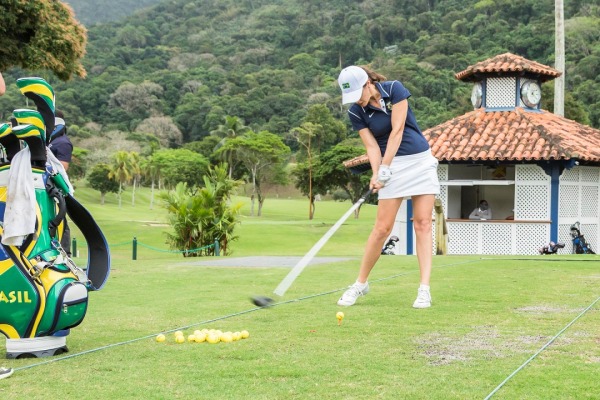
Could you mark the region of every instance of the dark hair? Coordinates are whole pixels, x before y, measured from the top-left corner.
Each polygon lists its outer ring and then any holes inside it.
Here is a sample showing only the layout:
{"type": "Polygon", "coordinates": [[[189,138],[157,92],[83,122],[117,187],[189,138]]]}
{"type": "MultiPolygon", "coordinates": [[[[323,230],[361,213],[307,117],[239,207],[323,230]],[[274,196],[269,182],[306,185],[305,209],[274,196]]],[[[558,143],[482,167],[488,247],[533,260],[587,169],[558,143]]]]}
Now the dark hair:
{"type": "Polygon", "coordinates": [[[481,204],[486,203],[487,204],[488,203],[487,200],[482,200],[478,203],[481,204]]]}
{"type": "Polygon", "coordinates": [[[64,119],[64,115],[62,111],[63,110],[58,109],[55,109],[55,117],[62,118],[64,119]]]}
{"type": "Polygon", "coordinates": [[[372,82],[380,82],[385,81],[388,79],[386,77],[376,72],[365,66],[360,66],[367,74],[369,78],[372,82]]]}

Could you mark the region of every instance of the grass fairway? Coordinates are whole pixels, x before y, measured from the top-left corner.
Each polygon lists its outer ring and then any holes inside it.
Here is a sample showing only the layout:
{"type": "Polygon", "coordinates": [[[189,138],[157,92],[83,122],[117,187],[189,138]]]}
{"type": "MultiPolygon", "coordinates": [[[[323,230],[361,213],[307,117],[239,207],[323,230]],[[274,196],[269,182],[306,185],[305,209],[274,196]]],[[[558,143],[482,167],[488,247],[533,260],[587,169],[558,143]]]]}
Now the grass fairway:
{"type": "MultiPolygon", "coordinates": [[[[514,372],[523,367],[493,394],[493,399],[597,399],[600,392],[598,373],[600,366],[600,315],[597,301],[600,294],[600,259],[595,256],[529,256],[525,257],[435,256],[432,285],[433,307],[422,311],[411,308],[418,284],[417,259],[413,256],[383,256],[371,276],[371,293],[352,307],[342,309],[335,304],[346,285],[354,281],[363,246],[373,221],[375,208],[365,205],[358,220],[349,218],[318,256],[346,256],[351,260],[308,266],[279,303],[268,309],[256,309],[248,299],[253,294],[269,295],[289,270],[279,267],[218,267],[197,265],[212,258],[186,258],[167,251],[164,241],[166,215],[158,205],[149,210],[149,191],[138,192],[136,207],[131,206],[131,197],[124,196],[121,209],[110,195],[101,207],[97,193],[81,187],[76,194],[97,219],[112,247],[113,271],[104,289],[91,294],[87,318],[68,336],[69,353],[59,357],[0,361],[0,365],[17,369],[13,377],[0,381],[0,397],[13,399],[484,399],[514,372]],[[181,328],[186,334],[204,328],[231,331],[249,330],[250,338],[230,343],[175,343],[173,332],[181,328]],[[147,247],[138,247],[138,260],[131,260],[131,240],[134,236],[147,247]],[[167,331],[165,343],[155,343],[154,336],[167,331]],[[541,352],[542,348],[570,323],[574,323],[541,352]],[[337,325],[337,311],[346,313],[342,325],[337,325]]],[[[306,201],[266,199],[262,218],[248,216],[248,199],[237,198],[246,203],[233,257],[303,255],[352,204],[348,203],[320,202],[314,220],[308,222],[306,201]]],[[[84,264],[85,249],[75,261],[84,264]]]]}

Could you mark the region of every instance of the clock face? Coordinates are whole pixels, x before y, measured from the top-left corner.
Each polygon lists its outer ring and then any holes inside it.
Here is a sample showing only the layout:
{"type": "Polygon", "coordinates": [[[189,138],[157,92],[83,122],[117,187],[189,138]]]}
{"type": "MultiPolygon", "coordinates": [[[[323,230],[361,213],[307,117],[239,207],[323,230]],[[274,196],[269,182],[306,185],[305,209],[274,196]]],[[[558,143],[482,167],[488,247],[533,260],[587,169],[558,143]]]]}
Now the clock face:
{"type": "Polygon", "coordinates": [[[480,82],[476,82],[473,87],[471,96],[471,100],[474,108],[476,109],[481,107],[482,103],[482,93],[483,95],[482,85],[480,82]]]}
{"type": "Polygon", "coordinates": [[[521,89],[521,98],[523,102],[527,107],[534,108],[538,106],[540,102],[541,98],[541,89],[538,83],[531,81],[527,81],[529,82],[524,83],[521,89]]]}

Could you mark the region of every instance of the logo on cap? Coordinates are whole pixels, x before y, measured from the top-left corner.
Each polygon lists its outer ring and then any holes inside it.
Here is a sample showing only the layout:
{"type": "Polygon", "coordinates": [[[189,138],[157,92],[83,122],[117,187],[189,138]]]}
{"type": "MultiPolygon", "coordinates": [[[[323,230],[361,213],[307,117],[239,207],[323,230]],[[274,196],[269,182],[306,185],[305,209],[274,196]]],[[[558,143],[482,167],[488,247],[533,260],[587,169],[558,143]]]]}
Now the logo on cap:
{"type": "Polygon", "coordinates": [[[346,83],[348,82],[344,83],[343,82],[342,87],[344,89],[349,89],[350,87],[350,83],[346,83]]]}

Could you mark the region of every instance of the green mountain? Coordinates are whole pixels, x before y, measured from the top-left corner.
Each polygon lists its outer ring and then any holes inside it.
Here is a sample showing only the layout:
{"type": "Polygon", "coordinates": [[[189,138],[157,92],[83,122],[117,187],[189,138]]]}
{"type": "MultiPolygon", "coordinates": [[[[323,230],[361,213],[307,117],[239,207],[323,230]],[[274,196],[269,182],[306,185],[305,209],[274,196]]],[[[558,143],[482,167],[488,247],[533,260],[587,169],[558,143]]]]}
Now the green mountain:
{"type": "Polygon", "coordinates": [[[64,0],[63,2],[69,4],[73,9],[78,20],[85,25],[88,26],[98,23],[103,23],[122,19],[132,14],[138,10],[151,6],[160,2],[162,0],[71,0],[64,0]]]}
{"type": "MultiPolygon", "coordinates": [[[[149,127],[157,126],[147,118],[161,118],[181,132],[183,143],[200,140],[223,123],[225,116],[237,116],[255,131],[266,130],[283,136],[302,122],[310,106],[320,103],[348,127],[336,80],[340,67],[352,64],[368,64],[389,78],[401,80],[412,93],[410,103],[422,128],[428,128],[470,110],[470,85],[456,80],[454,74],[479,61],[508,51],[548,65],[554,62],[554,3],[547,0],[385,0],[375,1],[343,0],[169,0],[138,12],[122,20],[90,27],[87,53],[84,62],[89,77],[64,83],[53,79],[58,104],[67,114],[69,122],[80,127],[92,121],[104,131],[117,130],[129,135],[151,133],[149,127]]],[[[567,84],[566,116],[600,129],[600,18],[600,7],[596,0],[574,0],[565,3],[567,84]]],[[[553,83],[545,83],[543,109],[552,109],[553,83]]],[[[129,2],[103,0],[105,10],[129,2]]],[[[74,126],[73,134],[91,134],[74,126]]]]}

